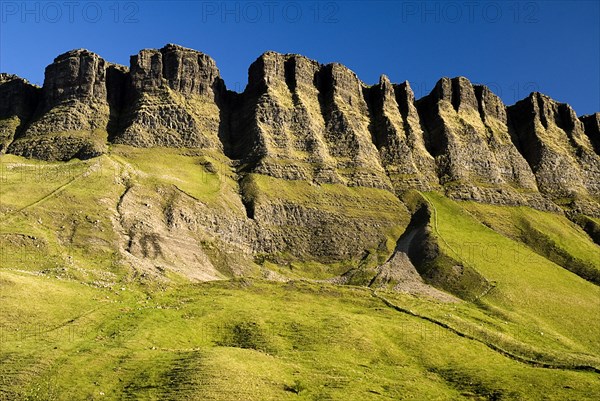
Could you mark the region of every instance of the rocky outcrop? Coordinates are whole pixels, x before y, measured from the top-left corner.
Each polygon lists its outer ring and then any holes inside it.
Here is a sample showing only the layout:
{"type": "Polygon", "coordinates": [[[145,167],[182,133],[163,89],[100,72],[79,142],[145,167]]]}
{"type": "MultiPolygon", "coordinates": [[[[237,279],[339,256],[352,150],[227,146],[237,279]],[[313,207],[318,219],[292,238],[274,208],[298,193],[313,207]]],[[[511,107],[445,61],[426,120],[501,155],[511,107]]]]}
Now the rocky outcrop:
{"type": "Polygon", "coordinates": [[[336,170],[336,161],[331,155],[325,141],[325,123],[319,105],[319,94],[315,84],[316,77],[321,67],[318,63],[298,55],[285,55],[267,51],[250,66],[248,87],[240,97],[240,104],[232,119],[233,142],[236,143],[234,156],[248,161],[254,166],[252,171],[278,178],[307,180],[322,183],[338,183],[342,181],[336,170]]]}
{"type": "Polygon", "coordinates": [[[40,102],[35,113],[22,136],[11,145],[10,152],[21,155],[49,160],[68,160],[76,157],[87,158],[99,155],[105,151],[108,137],[107,128],[110,117],[110,108],[108,96],[107,76],[113,74],[108,70],[123,71],[122,67],[116,66],[106,62],[99,56],[86,50],[74,50],[58,56],[46,69],[40,102]]]}
{"type": "Polygon", "coordinates": [[[225,91],[225,87],[215,63],[210,57],[197,51],[170,44],[159,50],[146,49],[131,58],[129,80],[125,95],[127,106],[122,112],[120,128],[114,138],[115,142],[141,147],[163,146],[199,148],[222,148],[220,137],[222,113],[221,106],[225,91]]]}
{"type": "Polygon", "coordinates": [[[235,141],[239,143],[237,152],[255,163],[253,171],[279,178],[309,180],[319,183],[346,183],[350,185],[383,188],[390,188],[389,181],[381,165],[369,131],[369,112],[363,93],[365,86],[351,71],[338,64],[323,66],[302,56],[266,52],[250,66],[248,86],[242,97],[242,105],[236,116],[238,131],[235,141]]]}
{"type": "Polygon", "coordinates": [[[531,205],[538,208],[554,210],[556,206],[547,201],[539,195],[534,175],[526,162],[512,141],[507,124],[506,108],[500,99],[485,87],[472,85],[464,76],[452,79],[444,78],[439,81],[431,93],[417,102],[420,118],[426,130],[425,141],[426,147],[435,158],[440,182],[445,186],[446,194],[457,199],[473,200],[499,204],[520,205],[531,205]]]}
{"type": "Polygon", "coordinates": [[[436,172],[435,160],[426,149],[424,141],[425,135],[422,129],[418,113],[414,104],[414,94],[408,82],[394,86],[384,74],[380,79],[379,84],[372,87],[369,92],[370,103],[372,110],[372,127],[374,143],[379,150],[381,161],[396,190],[400,191],[410,189],[430,190],[438,187],[438,180],[436,172]]]}
{"type": "Polygon", "coordinates": [[[356,185],[383,188],[392,188],[379,159],[379,155],[376,147],[374,146],[369,128],[370,122],[370,114],[364,95],[365,86],[352,71],[339,64],[335,63],[324,67],[320,76],[320,91],[322,95],[322,107],[326,123],[326,140],[331,150],[332,154],[338,161],[338,168],[344,173],[351,184],[356,185]]]}
{"type": "Polygon", "coordinates": [[[600,198],[600,158],[594,151],[590,139],[585,133],[583,124],[569,105],[557,102],[540,93],[532,93],[529,97],[508,108],[511,127],[520,149],[534,172],[540,190],[553,199],[560,202],[568,199],[575,202],[570,205],[574,210],[598,215],[598,207],[594,200],[600,198]]]}
{"type": "Polygon", "coordinates": [[[14,75],[6,74],[0,74],[0,154],[5,152],[16,136],[20,133],[35,111],[39,100],[40,88],[30,84],[26,81],[14,75]]]}
{"type": "Polygon", "coordinates": [[[202,53],[173,45],[168,45],[159,50],[142,50],[138,55],[131,58],[131,70],[107,62],[95,54],[85,50],[73,50],[58,57],[47,67],[44,84],[36,113],[30,117],[25,133],[10,146],[12,153],[49,160],[68,160],[75,157],[82,158],[94,157],[106,151],[107,141],[143,147],[155,146],[222,148],[220,137],[222,111],[218,105],[225,88],[214,61],[202,53]]]}

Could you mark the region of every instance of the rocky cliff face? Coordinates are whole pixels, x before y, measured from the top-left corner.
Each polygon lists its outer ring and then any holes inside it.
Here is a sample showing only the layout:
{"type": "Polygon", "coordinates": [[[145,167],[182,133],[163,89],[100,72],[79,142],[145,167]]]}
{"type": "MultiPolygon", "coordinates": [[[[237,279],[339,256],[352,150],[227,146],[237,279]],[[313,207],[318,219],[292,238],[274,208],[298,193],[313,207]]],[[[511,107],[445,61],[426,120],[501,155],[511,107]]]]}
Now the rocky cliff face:
{"type": "Polygon", "coordinates": [[[315,86],[321,66],[317,63],[300,56],[280,54],[269,52],[264,54],[252,64],[249,70],[249,81],[247,89],[239,98],[239,105],[234,112],[232,120],[232,140],[234,144],[234,157],[246,160],[253,165],[253,171],[278,178],[307,180],[319,183],[341,183],[342,179],[337,170],[336,161],[331,154],[325,136],[325,121],[321,111],[318,88],[315,86]]]}
{"type": "Polygon", "coordinates": [[[0,154],[5,152],[16,136],[22,131],[24,127],[31,118],[39,101],[40,89],[30,84],[26,81],[14,75],[6,74],[0,74],[0,154]]]}
{"type": "Polygon", "coordinates": [[[82,158],[94,157],[105,152],[107,140],[107,128],[110,116],[110,109],[108,93],[108,82],[109,70],[116,70],[120,68],[106,62],[99,56],[86,50],[74,50],[59,56],[46,68],[45,79],[34,115],[30,119],[21,137],[11,144],[9,152],[17,154],[51,160],[68,160],[75,157],[82,158]]]}
{"type": "Polygon", "coordinates": [[[385,76],[370,87],[340,63],[324,65],[299,55],[267,52],[250,65],[247,88],[241,94],[227,90],[214,60],[201,52],[170,44],[159,50],[146,49],[131,57],[129,68],[113,64],[86,50],[75,50],[59,56],[47,68],[43,88],[34,87],[16,76],[0,74],[0,151],[46,160],[97,159],[75,164],[89,166],[60,187],[96,188],[101,198],[90,202],[98,207],[97,216],[69,215],[69,207],[52,213],[65,215],[57,229],[62,242],[77,249],[76,232],[80,224],[97,224],[105,230],[81,231],[93,244],[104,243],[96,236],[111,236],[109,251],[139,274],[164,276],[166,270],[199,281],[260,274],[270,279],[304,277],[440,296],[420,279],[465,296],[468,282],[489,285],[477,272],[451,258],[439,263],[440,249],[430,228],[431,212],[416,191],[437,191],[455,199],[506,205],[521,205],[565,214],[593,235],[600,212],[600,113],[579,118],[570,107],[536,93],[508,108],[486,86],[474,85],[464,77],[441,79],[430,94],[416,101],[409,83],[394,84],[385,76]],[[94,182],[86,181],[96,169],[109,173],[94,182]]]}
{"type": "Polygon", "coordinates": [[[587,135],[596,153],[600,155],[600,112],[580,117],[580,120],[584,125],[585,134],[587,135]]]}
{"type": "Polygon", "coordinates": [[[508,108],[511,125],[519,147],[535,175],[540,190],[551,198],[557,200],[570,200],[572,208],[597,214],[597,201],[600,196],[600,159],[594,151],[591,139],[595,138],[593,120],[589,124],[586,136],[584,123],[579,120],[570,105],[559,103],[540,93],[532,93],[529,97],[508,108]]]}
{"type": "Polygon", "coordinates": [[[299,55],[285,55],[269,52],[264,54],[250,66],[248,87],[241,97],[241,105],[234,119],[234,142],[239,143],[237,150],[239,157],[251,160],[255,166],[253,171],[279,178],[308,180],[317,183],[343,183],[348,185],[390,189],[390,183],[380,163],[377,150],[371,139],[369,110],[363,92],[367,88],[350,70],[338,64],[324,66],[299,55]]]}
{"type": "MultiPolygon", "coordinates": [[[[73,50],[58,57],[46,69],[44,85],[38,98],[21,89],[21,95],[35,112],[21,113],[27,122],[20,137],[12,143],[10,153],[50,160],[68,160],[72,158],[89,158],[104,153],[108,142],[124,143],[142,147],[159,146],[218,148],[222,146],[219,138],[221,115],[219,104],[225,87],[213,60],[199,52],[173,45],[168,45],[159,50],[144,50],[132,57],[130,69],[109,63],[97,55],[85,50],[73,50]]],[[[14,84],[2,83],[3,101],[12,95],[14,84]]]]}
{"type": "Polygon", "coordinates": [[[451,79],[445,78],[439,81],[431,93],[416,103],[426,131],[425,142],[427,148],[436,160],[438,175],[449,196],[460,199],[471,199],[492,203],[524,205],[528,204],[543,209],[551,209],[556,208],[539,195],[535,177],[525,160],[512,141],[507,124],[506,108],[500,99],[485,87],[472,85],[465,77],[451,79]]]}
{"type": "Polygon", "coordinates": [[[438,187],[435,160],[427,150],[425,146],[425,137],[418,113],[414,103],[414,94],[408,82],[394,86],[384,74],[377,85],[370,88],[368,97],[370,102],[372,119],[371,126],[374,142],[380,153],[381,162],[395,189],[399,191],[410,189],[430,190],[438,187]]]}
{"type": "MultiPolygon", "coordinates": [[[[397,85],[382,76],[378,85],[366,86],[352,71],[339,64],[322,65],[303,56],[266,52],[250,66],[248,87],[241,93],[228,92],[213,59],[201,52],[170,44],[159,50],[147,49],[132,57],[129,69],[115,65],[86,50],[75,50],[59,56],[47,68],[43,88],[37,88],[16,77],[3,74],[0,83],[0,130],[2,151],[49,160],[93,157],[106,152],[108,142],[139,147],[167,147],[207,149],[232,161],[241,180],[252,181],[255,175],[319,185],[371,188],[399,194],[407,190],[442,190],[454,198],[501,204],[520,205],[559,211],[563,207],[598,215],[597,201],[600,196],[600,113],[579,118],[570,107],[536,93],[508,108],[486,87],[472,84],[464,77],[441,79],[430,94],[416,101],[408,82],[397,85]]],[[[248,185],[240,186],[249,217],[260,211],[260,197],[243,191],[248,185]]],[[[291,214],[291,208],[282,208],[280,213],[291,214]]]]}
{"type": "Polygon", "coordinates": [[[159,50],[143,50],[137,55],[131,57],[130,73],[124,87],[122,96],[128,106],[122,109],[119,125],[114,135],[114,141],[141,147],[162,146],[204,148],[218,148],[222,146],[219,139],[221,115],[221,106],[225,88],[214,60],[199,52],[173,45],[168,45],[159,50]]]}

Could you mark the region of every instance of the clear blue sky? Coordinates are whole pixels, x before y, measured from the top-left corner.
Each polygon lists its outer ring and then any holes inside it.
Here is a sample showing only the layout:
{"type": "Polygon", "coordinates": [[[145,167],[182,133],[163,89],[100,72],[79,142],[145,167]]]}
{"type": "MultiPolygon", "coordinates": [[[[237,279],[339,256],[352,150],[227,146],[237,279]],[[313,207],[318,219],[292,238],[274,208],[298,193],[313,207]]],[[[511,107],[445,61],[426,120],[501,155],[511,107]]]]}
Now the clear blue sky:
{"type": "Polygon", "coordinates": [[[205,52],[215,59],[229,88],[242,91],[247,81],[247,67],[264,51],[273,50],[285,53],[300,53],[323,63],[340,62],[353,69],[366,84],[376,83],[380,74],[385,73],[395,82],[410,81],[418,97],[428,93],[440,77],[462,75],[474,82],[487,84],[510,105],[536,89],[560,101],[570,103],[579,115],[600,111],[600,7],[597,1],[372,1],[264,1],[243,2],[201,1],[175,2],[147,1],[74,1],[38,2],[0,1],[0,71],[14,73],[36,83],[42,84],[44,68],[59,54],[74,48],[88,48],[110,61],[129,65],[129,56],[144,48],[158,48],[167,43],[175,43],[205,52]]]}

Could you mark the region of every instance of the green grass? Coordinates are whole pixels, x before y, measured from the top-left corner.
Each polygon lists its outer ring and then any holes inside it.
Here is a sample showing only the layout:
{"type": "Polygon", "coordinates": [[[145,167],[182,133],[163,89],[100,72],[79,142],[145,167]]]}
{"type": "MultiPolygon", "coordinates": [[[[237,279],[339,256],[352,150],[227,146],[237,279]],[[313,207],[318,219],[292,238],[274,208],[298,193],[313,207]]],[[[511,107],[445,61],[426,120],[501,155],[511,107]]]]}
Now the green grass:
{"type": "Polygon", "coordinates": [[[408,220],[408,214],[406,209],[392,193],[381,189],[361,187],[349,187],[339,184],[328,184],[314,185],[305,181],[283,180],[264,175],[254,174],[249,174],[242,183],[248,196],[259,200],[263,197],[270,201],[278,201],[291,202],[296,204],[334,213],[338,213],[357,218],[366,217],[386,219],[403,222],[408,220]]]}
{"type": "MultiPolygon", "coordinates": [[[[124,145],[113,145],[110,156],[123,164],[124,168],[131,167],[136,173],[139,180],[150,183],[172,184],[189,195],[204,202],[209,202],[214,208],[222,204],[222,198],[231,197],[231,192],[237,192],[237,184],[234,180],[234,172],[218,154],[209,150],[162,148],[136,148],[124,145]]],[[[240,205],[233,205],[230,201],[227,206],[235,206],[233,210],[238,209],[240,205]]]]}
{"type": "MultiPolygon", "coordinates": [[[[598,286],[573,273],[572,261],[598,270],[598,247],[579,227],[562,216],[523,208],[494,206],[452,201],[437,193],[406,193],[402,203],[389,191],[281,180],[253,173],[244,178],[241,192],[229,163],[208,150],[141,149],[115,145],[110,154],[87,161],[45,163],[8,155],[0,156],[0,400],[178,400],[289,400],[377,400],[384,399],[471,400],[534,400],[593,399],[600,390],[598,373],[578,369],[585,365],[600,368],[600,292],[598,286]],[[258,265],[249,267],[250,278],[193,284],[176,272],[166,271],[161,280],[141,279],[118,252],[120,238],[111,219],[123,192],[133,185],[150,199],[161,195],[156,191],[179,191],[209,208],[245,216],[239,192],[265,204],[287,204],[352,219],[368,219],[383,239],[366,250],[359,260],[340,260],[330,263],[295,258],[291,254],[255,255],[255,262],[294,281],[262,282],[258,265]],[[472,301],[444,303],[428,298],[351,286],[336,286],[315,281],[334,277],[358,265],[367,271],[383,263],[392,252],[409,219],[424,201],[435,205],[432,234],[441,249],[441,262],[462,263],[495,285],[487,294],[472,301]],[[553,369],[542,368],[534,363],[551,365],[553,369]]],[[[235,267],[244,263],[240,255],[207,236],[202,243],[211,260],[235,267]]]]}
{"type": "MultiPolygon", "coordinates": [[[[148,293],[141,288],[128,288],[124,291],[93,289],[76,283],[18,273],[2,272],[2,359],[11,363],[3,365],[3,379],[11,378],[10,384],[2,390],[16,399],[74,400],[83,399],[237,399],[257,400],[304,399],[407,399],[415,396],[425,399],[590,399],[599,386],[597,374],[530,367],[494,352],[481,343],[461,337],[424,320],[398,312],[386,306],[367,290],[299,282],[280,284],[249,280],[176,286],[163,291],[148,293]],[[13,308],[25,311],[6,320],[6,311],[13,308]],[[39,320],[55,330],[39,330],[34,327],[39,320]],[[30,291],[36,295],[23,304],[23,294],[30,291]]],[[[467,306],[452,307],[395,294],[394,301],[428,313],[428,308],[457,308],[469,311],[467,306]]]]}
{"type": "Polygon", "coordinates": [[[527,244],[532,250],[569,270],[600,285],[600,249],[582,229],[564,216],[523,207],[501,207],[470,202],[463,206],[486,225],[504,235],[527,244]]]}
{"type": "Polygon", "coordinates": [[[108,212],[116,206],[109,199],[117,199],[123,187],[115,184],[109,161],[104,157],[84,162],[76,161],[65,163],[43,163],[6,155],[1,158],[3,184],[0,199],[0,245],[3,251],[3,265],[16,269],[36,271],[63,277],[76,278],[83,281],[112,281],[123,272],[114,265],[116,236],[108,212]]]}
{"type": "Polygon", "coordinates": [[[481,223],[458,203],[445,198],[437,194],[430,193],[425,196],[435,205],[438,216],[438,233],[444,240],[440,244],[445,253],[476,267],[487,279],[495,283],[496,287],[486,296],[479,301],[483,307],[495,312],[517,324],[520,330],[527,334],[523,337],[531,344],[543,345],[551,349],[567,349],[575,355],[594,355],[596,350],[600,348],[600,336],[597,329],[600,325],[600,316],[597,312],[600,307],[600,292],[599,288],[534,252],[523,244],[501,235],[481,223]]]}

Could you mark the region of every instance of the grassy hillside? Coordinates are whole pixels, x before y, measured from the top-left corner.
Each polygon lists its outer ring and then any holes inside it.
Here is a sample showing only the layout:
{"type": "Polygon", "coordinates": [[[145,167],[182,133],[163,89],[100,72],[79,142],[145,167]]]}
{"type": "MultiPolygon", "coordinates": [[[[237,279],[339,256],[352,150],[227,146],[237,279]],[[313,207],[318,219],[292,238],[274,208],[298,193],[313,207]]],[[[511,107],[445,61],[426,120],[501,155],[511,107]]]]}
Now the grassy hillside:
{"type": "MultiPolygon", "coordinates": [[[[526,343],[551,350],[569,350],[572,358],[589,357],[597,361],[597,351],[600,347],[600,313],[600,288],[538,254],[524,244],[503,236],[480,222],[466,208],[486,208],[492,211],[504,210],[506,208],[458,203],[432,193],[425,196],[434,205],[437,217],[436,235],[444,239],[440,242],[443,252],[478,270],[494,287],[473,302],[481,309],[502,320],[507,328],[513,323],[514,335],[526,343]]],[[[535,213],[539,225],[553,220],[562,223],[563,233],[582,242],[576,246],[570,246],[570,250],[579,249],[595,249],[589,238],[583,238],[577,227],[558,216],[547,213],[528,211],[524,214],[535,213]]],[[[589,254],[581,252],[573,254],[592,260],[589,254]]],[[[598,269],[598,258],[594,265],[598,269]]],[[[499,217],[496,222],[503,222],[499,217]]]]}
{"type": "MultiPolygon", "coordinates": [[[[329,264],[291,258],[289,263],[263,260],[228,236],[247,236],[255,223],[248,219],[233,168],[209,153],[138,149],[116,146],[109,155],[83,162],[43,163],[12,156],[0,156],[0,400],[379,400],[383,399],[472,400],[592,400],[600,391],[600,290],[592,275],[600,270],[599,248],[581,228],[560,215],[532,210],[452,201],[437,193],[421,194],[431,210],[430,233],[440,250],[434,265],[456,279],[469,268],[489,283],[489,288],[470,288],[473,297],[446,303],[428,297],[320,282],[354,268],[354,263],[383,263],[408,220],[407,209],[387,191],[333,186],[316,187],[302,182],[283,182],[263,176],[247,176],[241,186],[265,208],[292,204],[354,219],[370,219],[383,231],[383,242],[360,261],[342,260],[329,264]],[[130,247],[135,229],[161,237],[153,244],[163,253],[150,257],[130,247]],[[191,256],[212,267],[222,280],[202,283],[192,274],[191,256]],[[221,221],[205,211],[228,211],[221,221]],[[189,245],[176,241],[179,234],[191,238],[189,245]]],[[[452,293],[452,282],[435,284],[452,293]]]]}
{"type": "MultiPolygon", "coordinates": [[[[387,306],[366,289],[337,287],[299,282],[280,284],[248,280],[180,286],[163,291],[149,292],[129,286],[108,290],[91,289],[80,284],[22,273],[1,272],[3,329],[2,360],[3,394],[10,399],[253,399],[397,399],[590,399],[600,390],[597,373],[535,367],[515,361],[492,350],[479,341],[464,338],[429,321],[399,312],[387,306]]],[[[464,308],[437,304],[407,296],[388,294],[393,301],[425,314],[433,307],[456,313],[464,308]]]]}

